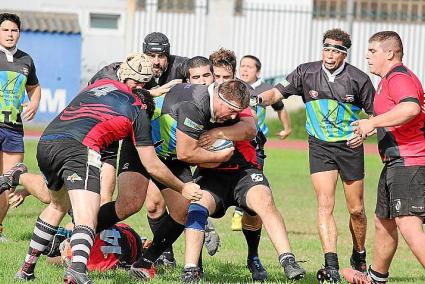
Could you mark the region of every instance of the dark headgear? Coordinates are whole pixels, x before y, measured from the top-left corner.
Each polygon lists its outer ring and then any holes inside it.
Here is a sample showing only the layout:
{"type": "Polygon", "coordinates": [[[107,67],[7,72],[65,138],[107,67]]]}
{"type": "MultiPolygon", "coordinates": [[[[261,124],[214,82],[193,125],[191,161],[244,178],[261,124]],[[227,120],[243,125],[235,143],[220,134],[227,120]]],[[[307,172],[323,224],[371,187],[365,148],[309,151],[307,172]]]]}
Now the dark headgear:
{"type": "Polygon", "coordinates": [[[158,32],[154,32],[149,34],[145,37],[143,44],[143,53],[147,54],[150,53],[159,53],[166,54],[168,57],[170,54],[170,44],[168,39],[167,36],[161,33],[158,32]]]}

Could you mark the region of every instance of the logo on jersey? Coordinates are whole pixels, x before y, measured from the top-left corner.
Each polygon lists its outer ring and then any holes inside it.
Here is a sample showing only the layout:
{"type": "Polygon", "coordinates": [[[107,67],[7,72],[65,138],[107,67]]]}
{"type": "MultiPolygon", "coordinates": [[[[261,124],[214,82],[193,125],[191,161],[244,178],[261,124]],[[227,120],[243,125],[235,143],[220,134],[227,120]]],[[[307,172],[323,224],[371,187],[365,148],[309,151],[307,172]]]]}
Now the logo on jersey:
{"type": "Polygon", "coordinates": [[[26,67],[22,67],[21,72],[26,76],[28,76],[29,72],[29,69],[26,67]]]}
{"type": "Polygon", "coordinates": [[[284,79],[280,81],[280,84],[284,87],[288,87],[286,86],[290,85],[289,81],[288,81],[285,79],[284,79]]]}
{"type": "Polygon", "coordinates": [[[350,103],[354,101],[354,96],[350,94],[348,95],[346,95],[345,99],[344,97],[345,102],[350,103]]]}
{"type": "Polygon", "coordinates": [[[82,181],[82,178],[75,173],[73,173],[73,174],[67,177],[67,181],[71,181],[73,183],[76,181],[82,181]]]}
{"type": "Polygon", "coordinates": [[[128,170],[129,166],[129,165],[128,161],[127,163],[124,163],[123,167],[122,165],[122,170],[128,170]]]}
{"type": "Polygon", "coordinates": [[[312,99],[316,99],[318,97],[319,93],[315,90],[311,90],[309,91],[309,95],[312,99]]]}
{"type": "Polygon", "coordinates": [[[185,118],[184,123],[184,125],[188,126],[190,128],[197,130],[203,130],[204,128],[203,126],[196,123],[190,119],[189,118],[185,118]]]}
{"type": "Polygon", "coordinates": [[[253,182],[260,182],[264,180],[262,179],[264,179],[262,174],[257,174],[253,173],[255,174],[251,174],[251,178],[253,182]]]}
{"type": "Polygon", "coordinates": [[[401,200],[399,199],[395,199],[394,201],[395,205],[394,203],[394,209],[397,211],[395,212],[399,212],[401,208],[401,200]]]}

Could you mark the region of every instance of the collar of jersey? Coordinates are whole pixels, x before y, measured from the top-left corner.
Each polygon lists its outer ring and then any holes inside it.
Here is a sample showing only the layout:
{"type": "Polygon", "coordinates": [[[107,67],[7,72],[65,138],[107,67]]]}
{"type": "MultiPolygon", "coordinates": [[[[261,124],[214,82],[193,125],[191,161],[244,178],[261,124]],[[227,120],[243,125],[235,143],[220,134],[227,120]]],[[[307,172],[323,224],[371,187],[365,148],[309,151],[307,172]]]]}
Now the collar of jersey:
{"type": "Polygon", "coordinates": [[[214,113],[213,102],[214,86],[216,84],[212,83],[214,84],[210,84],[210,86],[208,86],[208,91],[210,99],[210,113],[211,115],[210,122],[215,123],[215,118],[214,113]]]}
{"type": "Polygon", "coordinates": [[[253,83],[251,85],[252,88],[255,89],[263,83],[261,82],[263,82],[261,78],[258,78],[257,81],[256,81],[253,83]]]}
{"type": "Polygon", "coordinates": [[[16,48],[10,50],[5,48],[4,47],[0,45],[0,51],[4,52],[6,56],[8,62],[13,62],[13,56],[17,51],[17,47],[14,47],[16,48]]]}
{"type": "Polygon", "coordinates": [[[329,82],[334,82],[337,75],[339,75],[343,70],[345,66],[346,62],[344,61],[342,65],[332,73],[330,73],[330,71],[325,68],[324,64],[322,64],[322,68],[326,75],[327,75],[329,82]]]}

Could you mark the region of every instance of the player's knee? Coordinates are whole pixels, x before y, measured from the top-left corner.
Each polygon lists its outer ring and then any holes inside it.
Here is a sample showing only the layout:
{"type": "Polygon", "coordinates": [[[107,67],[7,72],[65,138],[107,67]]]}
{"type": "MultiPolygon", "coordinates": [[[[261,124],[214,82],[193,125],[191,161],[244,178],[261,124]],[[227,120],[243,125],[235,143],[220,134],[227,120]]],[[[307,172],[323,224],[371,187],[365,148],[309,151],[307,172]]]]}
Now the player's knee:
{"type": "Polygon", "coordinates": [[[200,231],[204,231],[205,229],[206,222],[209,215],[209,212],[207,208],[199,204],[195,203],[191,203],[189,206],[187,220],[185,226],[188,230],[189,229],[200,231]]]}
{"type": "Polygon", "coordinates": [[[153,215],[157,215],[161,216],[165,211],[165,202],[162,200],[153,200],[147,199],[146,201],[146,205],[147,211],[149,216],[153,215]]]}
{"type": "Polygon", "coordinates": [[[242,225],[243,229],[251,231],[256,231],[262,228],[262,223],[261,219],[258,215],[252,216],[244,212],[242,219],[242,225]]]}
{"type": "Polygon", "coordinates": [[[362,220],[366,218],[365,212],[363,207],[357,207],[349,210],[350,215],[351,219],[358,220],[362,220]]]}

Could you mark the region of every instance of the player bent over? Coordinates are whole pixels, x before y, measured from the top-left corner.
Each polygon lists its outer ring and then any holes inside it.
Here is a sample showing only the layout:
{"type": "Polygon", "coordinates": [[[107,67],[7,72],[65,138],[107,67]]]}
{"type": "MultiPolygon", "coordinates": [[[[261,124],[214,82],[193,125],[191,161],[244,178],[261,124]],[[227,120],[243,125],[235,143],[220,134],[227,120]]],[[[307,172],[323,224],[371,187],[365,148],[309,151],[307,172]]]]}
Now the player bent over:
{"type": "MultiPolygon", "coordinates": [[[[188,283],[198,282],[202,274],[197,264],[203,241],[205,224],[208,217],[219,218],[223,217],[228,207],[233,206],[239,206],[249,213],[247,217],[254,219],[258,213],[268,234],[279,256],[279,261],[283,268],[287,277],[291,280],[297,280],[305,277],[305,270],[296,262],[295,257],[291,250],[284,222],[282,217],[274,203],[269,183],[257,164],[255,149],[249,141],[235,142],[235,151],[231,159],[215,168],[200,168],[195,179],[204,192],[201,199],[189,205],[187,221],[185,227],[186,244],[185,255],[185,265],[181,281],[188,283]]],[[[261,221],[257,225],[261,227],[261,221]]]]}
{"type": "Polygon", "coordinates": [[[94,240],[96,223],[100,200],[100,151],[112,143],[130,136],[136,148],[141,161],[151,175],[165,184],[186,196],[198,196],[197,200],[202,194],[194,183],[183,183],[172,174],[157,157],[151,140],[150,118],[153,113],[153,104],[142,103],[144,92],[139,89],[131,89],[124,83],[129,79],[141,84],[151,79],[151,64],[144,55],[137,54],[133,57],[127,57],[123,64],[120,75],[120,82],[111,80],[101,80],[83,89],[71,103],[48,125],[40,139],[37,151],[37,159],[39,167],[46,179],[51,201],[47,208],[38,217],[26,257],[23,264],[17,273],[16,278],[24,280],[34,280],[34,270],[37,260],[55,234],[59,224],[70,207],[73,211],[75,227],[71,237],[72,262],[65,272],[64,283],[92,283],[87,274],[87,262],[94,240]]]}

